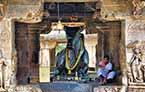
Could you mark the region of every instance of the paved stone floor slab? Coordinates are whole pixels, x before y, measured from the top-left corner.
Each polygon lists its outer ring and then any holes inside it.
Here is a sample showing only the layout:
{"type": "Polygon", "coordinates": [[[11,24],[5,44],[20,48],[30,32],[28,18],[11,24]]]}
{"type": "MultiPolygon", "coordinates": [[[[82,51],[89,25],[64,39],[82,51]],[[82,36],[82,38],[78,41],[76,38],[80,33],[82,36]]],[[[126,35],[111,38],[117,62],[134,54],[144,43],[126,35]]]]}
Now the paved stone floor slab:
{"type": "Polygon", "coordinates": [[[52,83],[41,83],[40,86],[42,90],[43,88],[43,92],[93,92],[93,89],[95,85],[95,83],[80,83],[73,81],[56,81],[52,83]]]}

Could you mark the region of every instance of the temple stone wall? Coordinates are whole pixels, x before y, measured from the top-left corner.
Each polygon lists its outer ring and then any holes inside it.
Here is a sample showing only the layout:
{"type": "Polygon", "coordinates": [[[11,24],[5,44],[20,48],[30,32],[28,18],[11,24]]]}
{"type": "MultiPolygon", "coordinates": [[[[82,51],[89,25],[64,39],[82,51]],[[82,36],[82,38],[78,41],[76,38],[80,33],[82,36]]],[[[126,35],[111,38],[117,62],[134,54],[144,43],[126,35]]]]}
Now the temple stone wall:
{"type": "Polygon", "coordinates": [[[1,75],[3,78],[4,79],[0,81],[3,81],[3,84],[0,84],[1,85],[3,85],[3,88],[6,89],[10,87],[10,85],[14,84],[16,83],[15,79],[16,67],[15,68],[16,64],[16,60],[17,61],[16,57],[16,53],[15,49],[13,49],[14,44],[13,40],[14,41],[13,35],[14,25],[12,21],[13,20],[7,19],[2,19],[4,20],[0,21],[0,29],[1,27],[0,32],[0,55],[1,53],[0,57],[1,61],[3,58],[3,63],[0,64],[2,64],[0,68],[2,68],[4,71],[3,72],[1,71],[2,74],[1,75]]]}
{"type": "Polygon", "coordinates": [[[1,11],[2,15],[0,15],[0,60],[3,60],[1,61],[0,61],[2,65],[1,65],[4,71],[2,72],[1,70],[1,74],[3,78],[3,83],[1,84],[0,85],[4,88],[0,90],[1,91],[7,90],[9,92],[15,92],[15,87],[17,84],[16,76],[17,70],[17,53],[15,47],[15,26],[14,22],[17,21],[19,21],[28,23],[36,23],[41,21],[41,11],[43,10],[41,2],[42,1],[38,2],[38,0],[34,2],[34,0],[30,2],[30,1],[27,0],[27,2],[26,4],[25,2],[26,0],[22,0],[24,1],[23,4],[19,3],[19,0],[2,0],[2,2],[0,6],[0,13],[1,11]]]}
{"type": "Polygon", "coordinates": [[[127,58],[126,59],[127,67],[128,83],[131,84],[138,85],[136,84],[144,83],[145,79],[144,79],[145,77],[144,72],[145,74],[145,69],[144,71],[145,65],[145,35],[144,37],[145,33],[145,20],[138,20],[128,19],[126,22],[126,54],[127,58]]]}
{"type": "Polygon", "coordinates": [[[43,8],[42,0],[8,0],[7,3],[6,16],[4,17],[16,19],[18,21],[28,23],[32,23],[41,22],[42,18],[42,14],[43,8]]]}
{"type": "Polygon", "coordinates": [[[13,30],[11,20],[5,20],[7,19],[0,21],[0,29],[1,27],[0,32],[0,45],[1,43],[0,48],[3,54],[3,56],[7,58],[7,59],[11,59],[12,47],[11,41],[12,42],[13,41],[12,37],[13,31],[12,33],[12,28],[13,30]]]}

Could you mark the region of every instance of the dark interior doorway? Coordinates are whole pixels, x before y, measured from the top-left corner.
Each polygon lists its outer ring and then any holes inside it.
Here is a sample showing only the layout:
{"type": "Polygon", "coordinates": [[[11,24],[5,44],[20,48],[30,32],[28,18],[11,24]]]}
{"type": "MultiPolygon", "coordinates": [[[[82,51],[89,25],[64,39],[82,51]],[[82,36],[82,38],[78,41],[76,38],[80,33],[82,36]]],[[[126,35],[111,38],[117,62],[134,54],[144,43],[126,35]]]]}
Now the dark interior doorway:
{"type": "Polygon", "coordinates": [[[31,25],[31,24],[15,22],[15,46],[17,53],[18,60],[17,65],[17,74],[16,76],[18,84],[24,84],[33,83],[37,83],[39,79],[39,57],[40,41],[39,42],[40,37],[39,30],[30,30],[32,29],[28,26],[30,25],[31,25]]]}
{"type": "Polygon", "coordinates": [[[111,21],[106,23],[109,28],[104,30],[98,30],[98,44],[96,48],[97,52],[96,50],[96,55],[98,60],[96,61],[100,61],[103,57],[104,55],[108,55],[110,58],[110,59],[114,65],[116,69],[120,69],[120,45],[123,39],[122,37],[123,33],[121,29],[121,21],[111,21]]]}

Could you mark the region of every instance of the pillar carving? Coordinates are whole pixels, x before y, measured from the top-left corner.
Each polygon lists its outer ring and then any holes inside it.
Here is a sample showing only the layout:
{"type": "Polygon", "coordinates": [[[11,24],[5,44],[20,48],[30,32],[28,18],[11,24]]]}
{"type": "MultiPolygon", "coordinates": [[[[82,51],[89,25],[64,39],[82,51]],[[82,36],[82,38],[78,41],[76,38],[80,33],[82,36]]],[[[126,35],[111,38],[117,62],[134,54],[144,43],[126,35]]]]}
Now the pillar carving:
{"type": "Polygon", "coordinates": [[[1,51],[0,53],[0,84],[1,88],[0,86],[0,91],[5,91],[5,85],[6,87],[5,82],[6,79],[4,78],[8,76],[5,76],[6,71],[5,70],[7,66],[7,63],[5,58],[3,56],[1,51]]]}
{"type": "Polygon", "coordinates": [[[127,61],[126,59],[127,63],[127,67],[128,83],[131,85],[138,85],[136,84],[144,85],[145,77],[144,72],[145,74],[145,47],[144,49],[145,45],[145,36],[144,38],[145,32],[145,20],[134,20],[130,19],[127,21],[127,25],[126,28],[127,26],[126,44],[127,50],[126,48],[127,61]]]}
{"type": "Polygon", "coordinates": [[[4,68],[3,73],[5,74],[2,74],[3,80],[3,86],[5,90],[8,90],[10,87],[10,85],[16,84],[16,79],[15,81],[13,80],[14,76],[12,75],[14,75],[16,71],[12,69],[14,68],[13,64],[16,60],[14,62],[14,58],[12,57],[15,52],[13,46],[14,45],[13,42],[14,41],[13,37],[12,33],[13,35],[13,26],[14,28],[13,21],[10,19],[4,19],[0,21],[0,44],[1,44],[0,47],[1,59],[3,63],[4,68]],[[13,52],[12,50],[13,48],[13,52]]]}
{"type": "Polygon", "coordinates": [[[145,1],[141,0],[132,0],[133,9],[131,10],[133,10],[132,15],[133,13],[134,17],[138,18],[141,17],[144,10],[143,10],[145,6],[145,1]]]}

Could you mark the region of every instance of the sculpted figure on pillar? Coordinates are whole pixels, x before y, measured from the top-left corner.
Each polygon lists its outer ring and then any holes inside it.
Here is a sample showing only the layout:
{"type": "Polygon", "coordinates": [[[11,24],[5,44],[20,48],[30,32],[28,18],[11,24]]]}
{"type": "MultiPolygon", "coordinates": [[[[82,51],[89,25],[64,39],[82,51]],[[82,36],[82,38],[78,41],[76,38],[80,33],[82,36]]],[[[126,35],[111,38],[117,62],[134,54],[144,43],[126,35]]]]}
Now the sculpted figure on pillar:
{"type": "Polygon", "coordinates": [[[128,46],[132,48],[132,56],[129,63],[130,69],[130,71],[132,75],[131,78],[132,76],[132,81],[130,82],[144,82],[144,70],[143,69],[144,65],[143,58],[143,50],[142,45],[140,41],[136,41],[132,43],[128,45],[128,46]]]}
{"type": "Polygon", "coordinates": [[[5,86],[4,83],[4,67],[8,66],[7,65],[5,61],[7,60],[4,58],[3,59],[2,52],[1,50],[0,52],[0,91],[5,91],[4,86],[5,86]]]}
{"type": "Polygon", "coordinates": [[[16,51],[15,51],[12,56],[12,58],[11,71],[9,77],[10,84],[11,84],[15,85],[16,83],[16,79],[17,65],[17,55],[16,51]]]}

